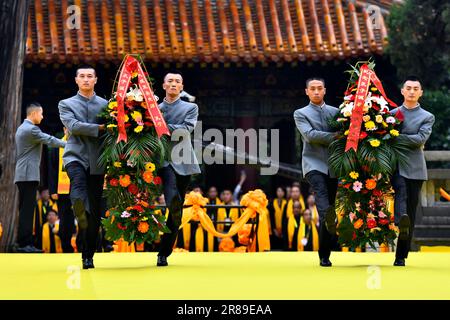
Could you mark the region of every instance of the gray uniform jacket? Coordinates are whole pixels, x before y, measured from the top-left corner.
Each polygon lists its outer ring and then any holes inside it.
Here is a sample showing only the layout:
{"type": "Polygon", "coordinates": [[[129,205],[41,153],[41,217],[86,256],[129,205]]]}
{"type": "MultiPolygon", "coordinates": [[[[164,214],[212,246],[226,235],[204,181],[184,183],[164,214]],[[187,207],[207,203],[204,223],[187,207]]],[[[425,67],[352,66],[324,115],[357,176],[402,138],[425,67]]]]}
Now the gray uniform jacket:
{"type": "Polygon", "coordinates": [[[424,109],[423,110],[419,104],[416,108],[409,109],[402,105],[390,112],[395,115],[400,109],[404,116],[404,120],[401,125],[400,136],[397,138],[407,143],[407,144],[410,147],[406,155],[408,160],[406,164],[399,166],[399,174],[405,178],[417,180],[428,180],[426,163],[424,153],[424,146],[431,134],[433,125],[435,121],[434,115],[424,109]]]}
{"type": "Polygon", "coordinates": [[[172,135],[172,140],[170,144],[170,160],[162,165],[165,167],[171,165],[177,174],[182,175],[191,175],[201,173],[197,158],[194,152],[191,142],[191,134],[196,126],[198,115],[198,106],[193,103],[183,101],[179,99],[171,103],[163,101],[159,106],[168,127],[172,135]]]}
{"type": "Polygon", "coordinates": [[[25,119],[23,123],[18,128],[15,135],[16,153],[16,159],[14,183],[28,181],[36,181],[40,182],[40,172],[39,168],[41,159],[42,149],[42,145],[45,144],[54,147],[63,147],[67,144],[65,142],[52,136],[42,132],[39,127],[32,123],[32,121],[25,119]]]}
{"type": "Polygon", "coordinates": [[[65,127],[69,130],[70,134],[63,156],[63,160],[64,166],[71,162],[76,161],[83,165],[85,169],[90,171],[90,174],[103,174],[104,170],[97,163],[100,152],[99,127],[97,116],[107,104],[107,100],[99,97],[95,94],[89,99],[77,93],[77,95],[67,99],[60,101],[58,106],[59,110],[60,118],[65,127]]]}
{"type": "Polygon", "coordinates": [[[329,170],[328,161],[329,156],[328,149],[329,144],[333,141],[335,134],[330,127],[328,123],[329,119],[333,118],[339,111],[337,108],[324,104],[322,107],[314,105],[311,103],[303,108],[297,109],[294,113],[294,119],[297,127],[301,134],[301,138],[303,143],[302,158],[302,172],[304,177],[309,172],[315,170],[334,177],[334,174],[329,170]]]}

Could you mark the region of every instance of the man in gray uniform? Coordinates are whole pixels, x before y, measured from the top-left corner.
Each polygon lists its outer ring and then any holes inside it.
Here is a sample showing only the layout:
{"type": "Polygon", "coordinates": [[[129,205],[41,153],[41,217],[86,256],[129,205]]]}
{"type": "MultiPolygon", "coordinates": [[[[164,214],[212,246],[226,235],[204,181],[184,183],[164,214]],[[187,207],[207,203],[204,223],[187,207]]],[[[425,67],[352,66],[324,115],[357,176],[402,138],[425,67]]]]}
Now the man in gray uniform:
{"type": "Polygon", "coordinates": [[[42,145],[45,144],[54,147],[64,147],[66,143],[61,140],[42,132],[37,125],[40,124],[43,118],[43,111],[42,107],[39,103],[35,102],[28,105],[26,109],[27,116],[23,123],[19,126],[15,134],[16,152],[16,161],[14,182],[18,186],[19,192],[19,214],[18,237],[18,247],[15,251],[25,253],[44,252],[34,247],[33,242],[33,217],[36,204],[36,194],[40,179],[40,172],[39,167],[41,159],[42,145]]]}
{"type": "Polygon", "coordinates": [[[297,127],[301,134],[303,144],[302,159],[302,169],[303,175],[311,186],[315,194],[316,202],[320,220],[319,239],[319,250],[320,266],[326,267],[330,267],[332,264],[329,259],[332,247],[336,242],[336,215],[334,206],[337,188],[337,180],[329,169],[328,162],[328,146],[336,136],[336,132],[331,132],[328,121],[338,113],[338,109],[324,103],[324,98],[326,91],[324,79],[318,78],[309,78],[306,83],[306,95],[310,98],[310,103],[305,107],[298,109],[294,113],[294,119],[297,127]]]}
{"type": "Polygon", "coordinates": [[[99,137],[104,129],[104,124],[98,124],[97,116],[107,104],[106,100],[96,95],[94,89],[97,79],[95,70],[88,65],[77,68],[75,80],[79,89],[78,93],[72,97],[59,102],[60,119],[69,132],[69,136],[63,156],[63,163],[70,180],[70,196],[74,213],[77,218],[82,244],[82,257],[83,269],[94,268],[93,259],[96,247],[96,243],[100,225],[101,212],[101,202],[104,180],[104,168],[98,167],[97,162],[100,152],[100,144],[99,137]]]}
{"type": "Polygon", "coordinates": [[[399,227],[400,231],[397,246],[394,266],[405,266],[405,260],[408,256],[415,222],[415,217],[423,181],[427,180],[427,169],[423,150],[426,142],[430,136],[435,119],[434,115],[422,108],[418,102],[423,93],[420,81],[417,77],[408,77],[404,83],[401,92],[404,98],[403,104],[398,108],[392,110],[392,114],[397,114],[398,110],[403,114],[404,118],[398,139],[407,144],[409,148],[406,155],[408,159],[406,163],[399,166],[398,170],[392,179],[392,183],[395,193],[394,212],[395,210],[395,222],[399,227]]]}
{"type": "Polygon", "coordinates": [[[159,106],[162,113],[172,135],[170,160],[164,164],[159,173],[163,181],[164,195],[167,206],[170,209],[167,224],[172,233],[166,233],[162,236],[157,261],[157,266],[168,266],[167,257],[171,254],[181,222],[183,205],[186,191],[190,181],[191,175],[201,173],[195,154],[190,141],[190,136],[196,125],[198,116],[198,106],[193,103],[182,101],[180,98],[180,94],[183,89],[183,79],[180,73],[169,73],[164,77],[163,89],[167,92],[164,100],[159,106]],[[176,151],[182,146],[183,153],[176,151]]]}

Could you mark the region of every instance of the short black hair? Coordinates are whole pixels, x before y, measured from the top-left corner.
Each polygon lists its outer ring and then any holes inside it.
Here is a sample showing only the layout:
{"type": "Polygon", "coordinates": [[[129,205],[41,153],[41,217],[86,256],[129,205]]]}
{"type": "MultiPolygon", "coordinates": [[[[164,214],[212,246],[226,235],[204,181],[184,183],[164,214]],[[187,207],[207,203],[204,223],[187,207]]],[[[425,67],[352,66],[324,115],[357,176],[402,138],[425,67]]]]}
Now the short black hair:
{"type": "Polygon", "coordinates": [[[420,78],[414,75],[410,75],[406,77],[405,76],[402,86],[403,87],[407,81],[412,81],[419,82],[422,87],[422,84],[420,78]]]}
{"type": "Polygon", "coordinates": [[[94,70],[94,74],[96,77],[96,72],[95,68],[91,65],[87,64],[83,64],[79,66],[78,66],[76,70],[76,76],[78,76],[78,71],[81,69],[92,69],[94,70]]]}
{"type": "Polygon", "coordinates": [[[30,102],[26,107],[26,114],[27,116],[32,115],[30,114],[40,108],[42,108],[41,104],[38,102],[30,102]]]}
{"type": "Polygon", "coordinates": [[[321,77],[311,77],[307,79],[306,82],[306,88],[308,88],[310,82],[315,80],[317,81],[321,81],[325,87],[325,80],[321,77]]]}
{"type": "Polygon", "coordinates": [[[165,80],[168,74],[177,74],[181,76],[182,80],[183,83],[184,81],[183,74],[178,70],[169,70],[169,71],[165,73],[164,77],[163,82],[165,82],[165,80]]]}

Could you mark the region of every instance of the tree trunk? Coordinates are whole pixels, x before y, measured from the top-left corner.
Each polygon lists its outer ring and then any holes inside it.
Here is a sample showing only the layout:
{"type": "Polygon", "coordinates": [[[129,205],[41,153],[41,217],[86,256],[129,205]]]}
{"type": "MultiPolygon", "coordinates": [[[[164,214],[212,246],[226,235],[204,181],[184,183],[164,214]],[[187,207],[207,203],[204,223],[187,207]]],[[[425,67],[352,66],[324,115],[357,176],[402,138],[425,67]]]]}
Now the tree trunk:
{"type": "Polygon", "coordinates": [[[15,240],[16,234],[16,227],[18,220],[18,205],[16,187],[13,183],[15,163],[15,145],[14,136],[21,119],[22,93],[23,76],[28,15],[29,0],[12,1],[8,0],[0,0],[0,37],[2,45],[0,52],[0,79],[4,79],[0,82],[0,134],[1,140],[0,163],[0,222],[3,228],[3,233],[0,239],[0,252],[7,252],[15,240]]]}

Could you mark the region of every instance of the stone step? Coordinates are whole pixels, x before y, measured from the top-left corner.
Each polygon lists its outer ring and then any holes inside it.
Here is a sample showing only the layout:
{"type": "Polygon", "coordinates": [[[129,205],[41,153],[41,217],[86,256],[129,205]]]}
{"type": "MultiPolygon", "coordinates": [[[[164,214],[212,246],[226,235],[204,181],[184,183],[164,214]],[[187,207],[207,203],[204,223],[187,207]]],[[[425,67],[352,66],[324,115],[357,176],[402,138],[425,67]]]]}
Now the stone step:
{"type": "Polygon", "coordinates": [[[421,208],[422,214],[423,217],[436,216],[450,217],[450,205],[441,205],[439,206],[427,207],[423,207],[421,208]]]}
{"type": "Polygon", "coordinates": [[[450,238],[443,238],[435,237],[437,238],[429,237],[424,238],[420,237],[414,237],[413,239],[413,243],[417,246],[450,246],[450,238]]]}
{"type": "Polygon", "coordinates": [[[423,225],[450,225],[450,216],[423,216],[420,222],[423,225]]]}
{"type": "Polygon", "coordinates": [[[420,224],[415,226],[414,233],[414,237],[421,238],[446,238],[450,239],[450,225],[440,225],[430,224],[426,225],[420,224]]]}

